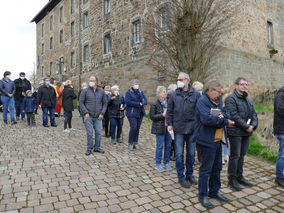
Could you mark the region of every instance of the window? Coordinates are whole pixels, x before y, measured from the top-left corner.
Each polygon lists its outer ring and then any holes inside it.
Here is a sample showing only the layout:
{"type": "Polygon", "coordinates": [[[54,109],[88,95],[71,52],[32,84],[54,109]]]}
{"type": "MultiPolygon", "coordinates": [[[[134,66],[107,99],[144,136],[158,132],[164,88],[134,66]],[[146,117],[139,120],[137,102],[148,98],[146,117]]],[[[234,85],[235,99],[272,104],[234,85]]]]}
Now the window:
{"type": "Polygon", "coordinates": [[[84,50],[83,55],[84,53],[83,58],[84,62],[87,62],[89,59],[89,45],[85,45],[84,48],[84,50]]]}
{"type": "Polygon", "coordinates": [[[42,66],[41,71],[42,78],[44,75],[44,66],[42,66]]]}
{"type": "Polygon", "coordinates": [[[50,31],[54,30],[53,29],[53,16],[50,16],[50,31]]]}
{"type": "Polygon", "coordinates": [[[75,52],[71,52],[71,68],[75,68],[75,52]]]}
{"type": "Polygon", "coordinates": [[[63,7],[64,6],[60,7],[59,11],[59,15],[60,23],[64,22],[63,21],[63,14],[64,10],[63,12],[63,7]]]}
{"type": "Polygon", "coordinates": [[[110,12],[110,0],[104,0],[104,12],[105,14],[109,14],[110,12]]]}
{"type": "Polygon", "coordinates": [[[50,49],[53,49],[53,37],[50,37],[50,49]]]}
{"type": "Polygon", "coordinates": [[[268,38],[268,46],[269,48],[273,48],[274,43],[273,32],[273,25],[272,21],[267,21],[268,38]]]}
{"type": "Polygon", "coordinates": [[[111,53],[112,49],[112,42],[110,33],[106,33],[108,34],[105,34],[104,39],[104,54],[106,54],[111,53]]]}
{"type": "Polygon", "coordinates": [[[75,11],[76,4],[76,0],[71,0],[71,13],[72,15],[75,11]]]}
{"type": "Polygon", "coordinates": [[[44,32],[45,34],[44,27],[44,22],[42,25],[41,32],[41,36],[44,37],[44,32]]]}
{"type": "Polygon", "coordinates": [[[62,74],[64,70],[64,57],[60,57],[59,60],[60,61],[59,66],[59,73],[62,74]]]}
{"type": "Polygon", "coordinates": [[[42,49],[41,54],[43,55],[45,51],[44,43],[42,43],[42,49]]]}
{"type": "Polygon", "coordinates": [[[84,4],[88,2],[88,0],[83,0],[83,2],[84,4]]]}
{"type": "Polygon", "coordinates": [[[60,30],[60,43],[63,43],[63,30],[64,29],[60,30]]]}
{"type": "Polygon", "coordinates": [[[169,26],[169,10],[166,8],[162,8],[161,10],[160,8],[159,17],[159,23],[160,21],[159,25],[161,29],[168,28],[169,26]]]}
{"type": "Polygon", "coordinates": [[[141,37],[141,24],[140,20],[136,20],[138,21],[133,22],[133,44],[137,44],[140,43],[141,37]]]}
{"type": "Polygon", "coordinates": [[[53,64],[54,63],[50,62],[50,74],[49,74],[51,77],[53,70],[53,64]]]}
{"type": "Polygon", "coordinates": [[[73,37],[75,34],[75,24],[74,20],[71,24],[71,36],[73,37]]]}
{"type": "Polygon", "coordinates": [[[85,12],[83,16],[83,27],[86,28],[87,28],[89,24],[88,17],[88,12],[85,12]]]}

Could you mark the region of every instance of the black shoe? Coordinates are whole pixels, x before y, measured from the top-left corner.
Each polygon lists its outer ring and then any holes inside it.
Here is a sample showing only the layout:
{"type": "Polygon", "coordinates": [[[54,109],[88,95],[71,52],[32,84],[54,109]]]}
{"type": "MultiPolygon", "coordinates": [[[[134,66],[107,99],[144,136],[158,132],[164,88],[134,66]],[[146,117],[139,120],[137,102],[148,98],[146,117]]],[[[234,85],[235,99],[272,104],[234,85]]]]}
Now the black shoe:
{"type": "Polygon", "coordinates": [[[52,124],[51,127],[57,127],[57,124],[52,124]]]}
{"type": "Polygon", "coordinates": [[[8,124],[7,120],[4,120],[4,124],[8,124]]]}
{"type": "Polygon", "coordinates": [[[208,197],[206,197],[200,198],[199,196],[199,201],[204,208],[208,209],[212,209],[213,207],[213,206],[208,199],[208,197]]]}
{"type": "Polygon", "coordinates": [[[172,155],[170,158],[171,161],[175,161],[175,156],[172,155]]]}
{"type": "Polygon", "coordinates": [[[11,125],[14,125],[18,123],[15,121],[11,121],[11,125]]]}
{"type": "Polygon", "coordinates": [[[190,183],[185,179],[183,180],[179,180],[180,185],[184,188],[190,188],[190,183]]]}
{"type": "Polygon", "coordinates": [[[220,201],[227,202],[228,202],[228,198],[227,198],[221,194],[220,193],[219,191],[217,194],[213,195],[207,195],[211,198],[214,198],[220,201]]]}
{"type": "Polygon", "coordinates": [[[59,117],[59,115],[57,114],[54,115],[55,117],[59,117]]]}
{"type": "Polygon", "coordinates": [[[107,132],[105,135],[106,138],[109,138],[110,136],[107,132]]]}
{"type": "Polygon", "coordinates": [[[275,181],[276,185],[277,184],[284,189],[284,178],[276,178],[275,181]]]}
{"type": "Polygon", "coordinates": [[[117,142],[120,143],[122,143],[122,139],[121,138],[117,138],[117,142]]]}
{"type": "Polygon", "coordinates": [[[85,155],[89,156],[91,154],[91,150],[87,150],[85,154],[85,155]]]}
{"type": "Polygon", "coordinates": [[[197,185],[197,182],[194,176],[189,176],[191,177],[186,176],[186,180],[187,180],[193,185],[197,185]]]}
{"type": "Polygon", "coordinates": [[[43,124],[44,127],[49,127],[49,125],[47,124],[43,124]]]}
{"type": "Polygon", "coordinates": [[[230,187],[231,188],[234,190],[239,191],[243,190],[242,189],[240,186],[238,181],[236,180],[238,179],[230,179],[228,183],[228,184],[230,187]]]}
{"type": "Polygon", "coordinates": [[[102,153],[103,155],[104,151],[105,150],[100,149],[96,150],[94,148],[94,152],[102,153]]]}
{"type": "Polygon", "coordinates": [[[254,185],[248,181],[243,177],[238,179],[237,178],[238,183],[243,185],[246,186],[251,187],[254,185]]]}

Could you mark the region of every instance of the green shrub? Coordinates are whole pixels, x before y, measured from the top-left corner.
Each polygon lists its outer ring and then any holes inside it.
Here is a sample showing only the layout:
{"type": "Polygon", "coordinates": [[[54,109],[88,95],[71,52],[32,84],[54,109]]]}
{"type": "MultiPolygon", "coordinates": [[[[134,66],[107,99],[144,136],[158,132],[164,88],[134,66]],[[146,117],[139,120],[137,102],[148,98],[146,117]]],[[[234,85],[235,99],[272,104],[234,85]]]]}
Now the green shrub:
{"type": "Polygon", "coordinates": [[[274,108],[267,104],[256,104],[258,105],[254,105],[255,110],[261,112],[272,112],[273,113],[274,112],[274,108]]]}

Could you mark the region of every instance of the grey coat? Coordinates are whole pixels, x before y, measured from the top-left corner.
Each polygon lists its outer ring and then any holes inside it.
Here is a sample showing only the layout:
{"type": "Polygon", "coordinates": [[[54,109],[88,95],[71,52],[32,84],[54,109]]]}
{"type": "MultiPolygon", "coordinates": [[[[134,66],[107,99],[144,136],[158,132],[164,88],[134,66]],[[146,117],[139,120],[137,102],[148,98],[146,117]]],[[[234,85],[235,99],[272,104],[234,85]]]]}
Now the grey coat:
{"type": "Polygon", "coordinates": [[[87,88],[82,90],[80,94],[79,101],[80,106],[82,111],[84,115],[88,113],[89,113],[91,117],[98,118],[100,114],[104,115],[106,111],[108,103],[106,94],[105,93],[103,89],[97,87],[95,91],[90,87],[87,88]]]}

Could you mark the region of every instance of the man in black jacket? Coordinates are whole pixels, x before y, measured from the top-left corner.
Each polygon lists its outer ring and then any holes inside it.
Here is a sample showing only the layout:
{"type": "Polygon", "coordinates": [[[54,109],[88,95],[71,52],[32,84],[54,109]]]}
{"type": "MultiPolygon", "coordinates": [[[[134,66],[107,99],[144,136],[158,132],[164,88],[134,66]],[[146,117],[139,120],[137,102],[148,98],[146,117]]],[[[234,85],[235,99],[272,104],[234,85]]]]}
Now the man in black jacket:
{"type": "Polygon", "coordinates": [[[38,90],[38,102],[39,106],[41,103],[41,106],[43,114],[43,126],[45,127],[49,127],[48,124],[47,114],[49,110],[50,117],[50,120],[51,126],[55,127],[57,126],[55,122],[55,114],[56,98],[56,94],[55,90],[50,84],[49,78],[44,78],[44,83],[38,90]]]}
{"type": "Polygon", "coordinates": [[[276,177],[275,182],[284,189],[284,87],[283,87],[277,92],[274,104],[274,133],[277,137],[279,141],[279,152],[276,163],[276,177]]]}
{"type": "Polygon", "coordinates": [[[227,97],[225,101],[225,105],[226,109],[230,114],[231,120],[235,121],[235,127],[228,129],[228,134],[230,141],[230,154],[228,166],[228,172],[229,186],[238,191],[242,190],[239,184],[247,186],[253,186],[253,184],[247,181],[243,176],[243,170],[244,156],[246,155],[249,145],[250,138],[253,132],[257,128],[258,122],[257,114],[255,111],[252,101],[248,96],[248,83],[245,78],[239,77],[235,82],[235,88],[234,92],[227,97]]]}
{"type": "Polygon", "coordinates": [[[177,83],[178,89],[172,93],[168,101],[167,113],[166,117],[166,121],[168,125],[168,131],[170,132],[174,131],[176,158],[176,166],[178,178],[180,185],[185,188],[190,188],[190,183],[196,185],[197,182],[193,175],[194,156],[195,150],[195,143],[191,139],[193,132],[194,128],[195,110],[197,101],[201,95],[197,92],[189,85],[190,79],[188,74],[181,72],[178,77],[178,81],[177,83]],[[184,174],[184,145],[186,145],[186,171],[184,174]]]}
{"type": "Polygon", "coordinates": [[[21,72],[18,79],[14,80],[14,83],[16,88],[16,92],[14,97],[15,101],[16,117],[16,118],[18,121],[21,113],[21,119],[24,120],[25,120],[25,112],[23,112],[23,100],[26,95],[26,91],[31,90],[31,85],[30,81],[26,79],[25,74],[24,72],[21,72]]]}

